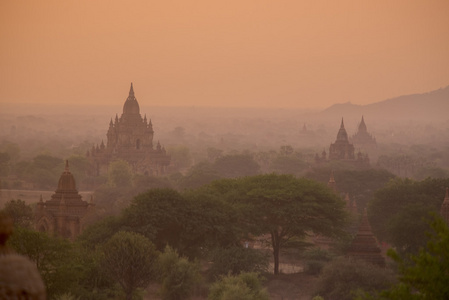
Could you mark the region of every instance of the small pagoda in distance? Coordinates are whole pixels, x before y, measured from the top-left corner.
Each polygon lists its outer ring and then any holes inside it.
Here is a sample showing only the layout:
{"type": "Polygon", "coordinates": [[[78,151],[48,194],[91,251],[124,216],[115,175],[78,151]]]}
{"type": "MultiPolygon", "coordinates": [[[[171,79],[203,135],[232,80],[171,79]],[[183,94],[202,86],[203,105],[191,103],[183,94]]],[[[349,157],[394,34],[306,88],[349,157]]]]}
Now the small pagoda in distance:
{"type": "Polygon", "coordinates": [[[60,177],[57,188],[51,199],[44,202],[41,196],[36,208],[35,217],[35,229],[41,232],[46,232],[51,235],[66,238],[73,240],[81,233],[85,225],[89,215],[94,211],[93,204],[84,201],[76,188],[75,180],[69,169],[69,164],[66,160],[65,170],[60,177]]]}
{"type": "Polygon", "coordinates": [[[366,210],[363,215],[362,220],[357,233],[347,253],[347,257],[363,260],[374,265],[381,267],[385,267],[385,258],[382,256],[380,247],[379,247],[376,239],[372,232],[367,216],[366,210]]]}

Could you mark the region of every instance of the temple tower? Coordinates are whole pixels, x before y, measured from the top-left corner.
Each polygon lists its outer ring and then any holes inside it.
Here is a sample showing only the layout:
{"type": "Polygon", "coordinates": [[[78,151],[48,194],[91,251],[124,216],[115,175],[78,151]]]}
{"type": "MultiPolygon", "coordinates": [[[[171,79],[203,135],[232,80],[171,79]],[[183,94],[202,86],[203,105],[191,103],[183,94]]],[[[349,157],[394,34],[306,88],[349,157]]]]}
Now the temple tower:
{"type": "Polygon", "coordinates": [[[364,153],[365,153],[369,154],[371,158],[374,158],[374,160],[377,160],[377,143],[375,138],[368,132],[364,119],[363,115],[361,121],[359,124],[357,132],[351,137],[350,142],[352,142],[355,148],[364,153]]]}
{"type": "Polygon", "coordinates": [[[94,146],[86,154],[91,163],[91,175],[101,175],[107,173],[110,162],[117,160],[124,160],[129,164],[135,173],[154,175],[164,174],[166,168],[170,163],[170,158],[167,154],[164,147],[159,145],[154,148],[153,143],[154,132],[152,121],[147,119],[146,115],[142,118],[139,104],[136,98],[132,82],[129,94],[123,106],[123,111],[120,117],[116,114],[115,118],[110,120],[108,130],[106,135],[108,139],[105,146],[102,140],[101,146],[94,146]]]}
{"type": "Polygon", "coordinates": [[[64,172],[61,174],[56,191],[51,197],[51,199],[44,202],[42,196],[41,196],[36,208],[35,217],[35,226],[36,230],[49,233],[49,234],[66,238],[73,239],[81,233],[84,225],[84,218],[92,208],[90,204],[83,200],[76,188],[75,180],[72,174],[69,170],[69,165],[67,160],[64,172]]]}
{"type": "Polygon", "coordinates": [[[347,253],[347,256],[352,258],[364,260],[380,267],[385,267],[385,258],[382,256],[380,247],[379,247],[376,239],[372,232],[367,216],[366,210],[363,215],[362,220],[357,233],[347,253]]]}
{"type": "Polygon", "coordinates": [[[342,117],[340,128],[338,132],[336,141],[330,145],[329,152],[329,160],[355,160],[354,151],[354,146],[349,143],[348,135],[344,126],[344,122],[342,117]]]}

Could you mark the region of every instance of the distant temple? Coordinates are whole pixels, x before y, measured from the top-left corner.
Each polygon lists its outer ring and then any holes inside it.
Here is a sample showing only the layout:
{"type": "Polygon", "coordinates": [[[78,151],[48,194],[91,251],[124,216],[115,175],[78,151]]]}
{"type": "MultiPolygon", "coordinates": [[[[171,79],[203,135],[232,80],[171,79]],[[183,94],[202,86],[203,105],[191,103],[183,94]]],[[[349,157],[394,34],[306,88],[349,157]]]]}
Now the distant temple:
{"type": "MultiPolygon", "coordinates": [[[[343,118],[342,117],[341,125],[337,135],[336,141],[330,145],[329,150],[329,160],[336,160],[348,162],[352,163],[356,163],[361,166],[369,165],[369,159],[367,154],[363,154],[360,150],[355,156],[355,150],[354,145],[350,143],[344,124],[343,118]]],[[[326,153],[324,150],[321,155],[315,154],[315,160],[317,163],[326,162],[327,160],[326,153]]]]}
{"type": "Polygon", "coordinates": [[[370,157],[375,159],[376,161],[377,159],[377,143],[375,138],[367,131],[367,127],[364,120],[364,119],[363,115],[361,121],[359,124],[357,132],[350,138],[350,142],[352,142],[353,143],[355,148],[364,153],[369,153],[370,157]]]}
{"type": "Polygon", "coordinates": [[[111,118],[107,135],[107,141],[106,146],[103,141],[100,145],[94,146],[86,154],[91,164],[91,175],[99,175],[107,173],[110,162],[117,160],[122,160],[127,161],[135,173],[150,175],[158,175],[163,174],[170,163],[170,157],[166,152],[165,148],[158,142],[155,148],[153,146],[153,137],[154,133],[151,120],[148,121],[146,115],[142,118],[139,105],[135,97],[132,82],[131,84],[129,95],[124,104],[123,108],[123,112],[120,118],[116,114],[114,122],[111,118]]]}
{"type": "Polygon", "coordinates": [[[354,152],[354,146],[349,142],[347,133],[344,126],[343,117],[342,119],[340,128],[338,132],[336,141],[330,145],[329,152],[329,160],[351,160],[355,159],[354,152]]]}
{"type": "Polygon", "coordinates": [[[82,200],[81,196],[77,191],[74,178],[69,169],[68,161],[66,161],[65,171],[60,176],[57,188],[51,199],[44,202],[41,195],[40,200],[37,205],[35,213],[35,226],[38,231],[50,233],[50,235],[59,236],[65,238],[73,239],[81,233],[87,223],[88,216],[93,214],[94,209],[92,204],[82,200]]]}
{"type": "Polygon", "coordinates": [[[372,232],[366,213],[363,214],[362,220],[357,233],[347,253],[347,257],[363,260],[372,264],[376,265],[380,267],[385,267],[385,258],[382,256],[380,247],[379,247],[376,239],[372,232]]]}

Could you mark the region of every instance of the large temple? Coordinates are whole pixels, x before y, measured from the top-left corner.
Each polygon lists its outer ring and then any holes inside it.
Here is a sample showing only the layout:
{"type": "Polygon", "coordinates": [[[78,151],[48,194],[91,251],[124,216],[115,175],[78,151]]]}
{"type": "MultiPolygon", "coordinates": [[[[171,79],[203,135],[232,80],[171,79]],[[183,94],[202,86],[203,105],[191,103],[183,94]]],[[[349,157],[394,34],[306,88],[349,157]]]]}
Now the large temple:
{"type": "Polygon", "coordinates": [[[377,143],[375,137],[368,132],[363,115],[361,121],[359,124],[357,132],[350,138],[350,142],[352,142],[355,148],[360,152],[368,154],[371,160],[377,161],[378,153],[377,147],[377,143]]]}
{"type": "Polygon", "coordinates": [[[44,202],[42,196],[39,201],[35,212],[35,226],[38,231],[49,233],[51,235],[72,239],[79,235],[87,224],[91,216],[95,214],[93,204],[83,200],[76,188],[75,180],[69,169],[68,161],[66,161],[65,171],[60,176],[57,188],[51,199],[44,202]]]}
{"type": "Polygon", "coordinates": [[[316,152],[315,157],[316,163],[321,163],[329,161],[341,161],[357,165],[361,167],[369,166],[369,158],[367,153],[363,153],[359,150],[355,155],[355,148],[353,144],[349,141],[348,135],[345,128],[343,119],[342,117],[340,128],[337,134],[336,142],[330,144],[328,158],[325,150],[324,149],[320,157],[316,152]]]}
{"type": "Polygon", "coordinates": [[[375,138],[367,131],[367,127],[364,120],[364,119],[363,115],[361,121],[359,124],[357,132],[351,138],[352,143],[353,143],[356,148],[361,148],[364,150],[371,148],[375,148],[377,147],[377,143],[375,138]]]}
{"type": "Polygon", "coordinates": [[[355,159],[354,152],[354,145],[349,142],[348,135],[344,126],[343,118],[342,117],[341,125],[337,135],[336,141],[330,145],[329,152],[329,160],[351,160],[355,159]]]}
{"type": "Polygon", "coordinates": [[[132,82],[129,93],[123,107],[123,112],[119,119],[117,114],[114,121],[111,117],[107,134],[107,141],[106,146],[103,141],[99,146],[93,146],[91,150],[87,151],[86,155],[91,163],[92,175],[96,175],[107,174],[109,163],[116,160],[123,160],[129,163],[135,173],[150,175],[159,175],[165,173],[167,167],[170,163],[170,157],[166,152],[165,148],[159,143],[154,148],[153,141],[154,132],[151,120],[147,120],[146,114],[142,119],[139,105],[135,97],[132,82]]]}

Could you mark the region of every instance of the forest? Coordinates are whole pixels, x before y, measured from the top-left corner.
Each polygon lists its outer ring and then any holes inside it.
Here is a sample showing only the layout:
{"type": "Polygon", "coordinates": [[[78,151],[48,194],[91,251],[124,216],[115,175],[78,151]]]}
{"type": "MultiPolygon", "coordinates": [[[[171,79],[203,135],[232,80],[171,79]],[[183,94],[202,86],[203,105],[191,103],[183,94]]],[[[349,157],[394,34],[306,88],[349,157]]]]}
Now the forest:
{"type": "MultiPolygon", "coordinates": [[[[341,117],[329,118],[309,112],[274,110],[220,110],[193,108],[152,108],[155,138],[163,144],[172,160],[166,174],[154,176],[133,173],[130,165],[124,160],[112,161],[106,175],[90,176],[86,151],[106,138],[105,133],[109,120],[114,114],[109,107],[96,114],[84,115],[74,109],[70,115],[51,112],[10,113],[1,115],[0,156],[1,201],[2,213],[14,219],[14,231],[6,246],[34,261],[45,284],[48,299],[376,299],[443,299],[449,295],[447,280],[449,230],[439,215],[449,181],[448,124],[423,121],[383,124],[378,120],[365,119],[369,130],[375,134],[378,145],[371,157],[369,166],[360,167],[339,161],[316,162],[314,158],[335,141],[341,117]],[[55,190],[67,159],[79,191],[91,196],[96,211],[81,234],[72,241],[35,231],[34,214],[41,192],[55,190]],[[365,213],[388,265],[383,269],[365,262],[348,259],[346,254],[358,230],[359,222],[365,213]],[[19,199],[24,191],[36,194],[35,200],[19,199]],[[335,180],[337,192],[328,185],[331,177],[335,180]],[[346,199],[350,199],[355,209],[349,211],[346,199]]],[[[356,119],[345,121],[349,135],[356,131],[356,119]]]]}

